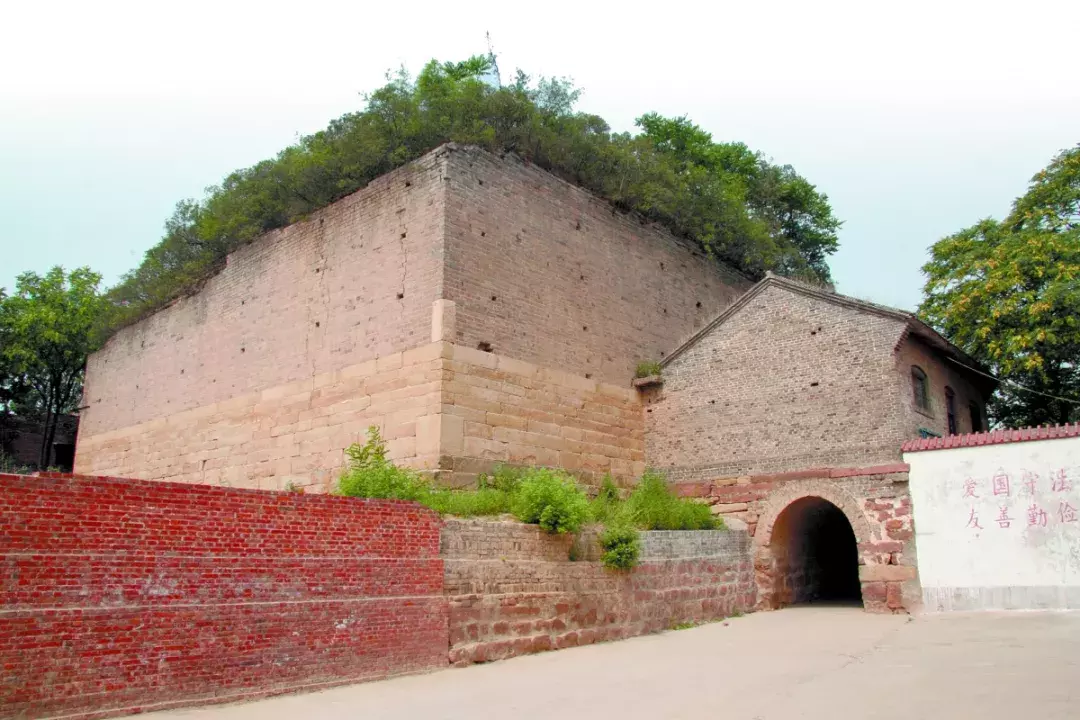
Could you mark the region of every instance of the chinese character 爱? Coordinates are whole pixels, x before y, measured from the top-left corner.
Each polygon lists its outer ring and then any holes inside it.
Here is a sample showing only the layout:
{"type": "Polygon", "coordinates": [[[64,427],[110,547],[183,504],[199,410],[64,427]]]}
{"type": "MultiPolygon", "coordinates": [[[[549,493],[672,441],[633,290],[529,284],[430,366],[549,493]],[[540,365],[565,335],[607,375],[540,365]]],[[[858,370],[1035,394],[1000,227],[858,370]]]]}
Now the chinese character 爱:
{"type": "Polygon", "coordinates": [[[968,478],[964,484],[964,493],[963,498],[976,498],[980,497],[975,493],[976,483],[975,479],[968,478]]]}

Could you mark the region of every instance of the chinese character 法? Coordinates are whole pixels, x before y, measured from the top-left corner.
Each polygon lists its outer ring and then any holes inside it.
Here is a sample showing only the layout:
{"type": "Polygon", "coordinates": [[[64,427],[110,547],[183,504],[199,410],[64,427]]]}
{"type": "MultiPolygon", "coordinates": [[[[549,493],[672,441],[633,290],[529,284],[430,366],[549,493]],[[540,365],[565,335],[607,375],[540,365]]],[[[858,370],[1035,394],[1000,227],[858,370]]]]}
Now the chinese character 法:
{"type": "Polygon", "coordinates": [[[1069,480],[1065,469],[1061,468],[1051,474],[1052,482],[1051,490],[1054,492],[1066,492],[1071,490],[1072,486],[1069,480]]]}

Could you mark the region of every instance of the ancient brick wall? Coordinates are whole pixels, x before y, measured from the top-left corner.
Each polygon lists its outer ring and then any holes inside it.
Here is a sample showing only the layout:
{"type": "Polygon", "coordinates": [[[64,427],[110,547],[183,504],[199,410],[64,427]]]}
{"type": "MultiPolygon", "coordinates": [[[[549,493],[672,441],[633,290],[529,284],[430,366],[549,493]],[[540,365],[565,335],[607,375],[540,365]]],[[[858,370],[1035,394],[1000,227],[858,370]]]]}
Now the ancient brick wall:
{"type": "Polygon", "coordinates": [[[447,659],[447,617],[437,515],[414,504],[111,479],[53,478],[0,475],[0,669],[0,715],[7,717],[78,717],[137,712],[184,704],[218,702],[369,679],[445,666],[447,659]]]}
{"type": "Polygon", "coordinates": [[[647,412],[647,462],[680,481],[757,472],[777,472],[819,466],[858,466],[899,460],[899,445],[912,434],[906,402],[911,391],[901,394],[893,350],[903,333],[904,323],[770,286],[665,367],[663,388],[649,393],[647,412]]]}
{"type": "MultiPolygon", "coordinates": [[[[281,454],[253,442],[253,434],[287,426],[275,409],[257,405],[283,391],[290,397],[317,390],[315,379],[430,342],[431,304],[441,293],[443,262],[443,151],[438,151],[372,182],[368,187],[312,215],[310,219],[270,233],[229,255],[227,266],[193,295],[117,333],[89,360],[76,467],[81,472],[112,472],[154,479],[180,478],[198,480],[202,462],[215,461],[214,453],[250,459],[230,462],[244,466],[311,455],[306,452],[281,454]],[[193,427],[182,420],[162,434],[136,430],[170,425],[181,413],[198,416],[198,428],[205,428],[222,409],[228,412],[249,404],[248,427],[238,428],[230,417],[207,437],[198,437],[190,447],[184,444],[193,427]],[[106,434],[131,436],[126,458],[121,464],[94,449],[107,443],[106,434]],[[168,436],[181,452],[160,454],[155,446],[168,436]]],[[[290,474],[307,476],[312,464],[302,459],[290,474]]],[[[303,445],[308,439],[275,437],[282,444],[303,445]]],[[[286,418],[306,409],[298,406],[283,414],[286,418]]]]}
{"type": "Polygon", "coordinates": [[[445,146],[293,226],[269,233],[229,256],[227,267],[193,295],[118,333],[90,360],[76,468],[79,472],[276,489],[291,483],[324,488],[342,466],[342,450],[374,423],[383,428],[393,460],[443,473],[448,482],[467,482],[497,462],[560,465],[589,478],[611,472],[620,479],[640,475],[644,460],[642,420],[629,384],[637,360],[661,358],[749,285],[672,235],[613,211],[609,204],[515,158],[502,158],[474,149],[445,146]],[[430,340],[456,345],[464,353],[483,344],[493,356],[408,368],[409,353],[426,348],[430,340]],[[444,324],[443,309],[456,306],[456,321],[444,324]]]}
{"type": "Polygon", "coordinates": [[[445,585],[450,607],[450,663],[458,664],[489,661],[523,654],[623,638],[664,630],[680,623],[713,620],[751,609],[756,601],[749,539],[743,531],[656,532],[644,534],[640,564],[628,573],[606,569],[596,559],[599,553],[589,535],[579,539],[576,561],[569,561],[574,538],[547,535],[535,527],[505,522],[448,520],[443,530],[442,549],[446,571],[445,585]]]}
{"type": "MultiPolygon", "coordinates": [[[[973,402],[978,409],[982,429],[987,428],[983,395],[958,368],[955,364],[942,360],[940,355],[916,338],[907,337],[897,353],[897,369],[900,379],[900,390],[908,415],[907,426],[913,430],[925,429],[942,436],[949,435],[947,415],[946,388],[953,389],[956,414],[956,434],[973,432],[970,406],[973,402]],[[920,409],[915,402],[911,378],[912,365],[918,366],[926,373],[930,406],[928,410],[920,409]]],[[[917,436],[910,432],[906,440],[917,436]]]]}
{"type": "Polygon", "coordinates": [[[581,480],[598,484],[603,475],[609,473],[620,483],[629,484],[644,472],[644,426],[638,393],[628,386],[617,386],[554,369],[545,368],[502,355],[454,345],[444,371],[442,422],[459,435],[442,446],[444,481],[458,486],[474,483],[478,472],[490,472],[496,463],[561,467],[577,475],[581,480]]]}
{"type": "Polygon", "coordinates": [[[776,474],[717,478],[710,481],[678,484],[674,488],[681,496],[700,498],[712,506],[713,512],[735,525],[745,525],[753,539],[759,607],[765,609],[775,608],[806,599],[800,596],[801,588],[814,582],[805,574],[814,569],[797,563],[787,564],[783,545],[790,541],[801,542],[803,537],[781,537],[775,529],[789,521],[786,511],[799,509],[795,504],[806,498],[820,499],[843,512],[854,534],[857,545],[858,576],[864,607],[870,611],[891,612],[916,609],[921,604],[921,589],[918,582],[911,499],[908,487],[908,468],[903,462],[889,465],[858,468],[818,468],[776,474]]]}
{"type": "Polygon", "coordinates": [[[546,172],[511,157],[502,158],[474,149],[457,147],[448,158],[445,298],[458,304],[458,323],[454,342],[471,348],[487,342],[498,354],[618,385],[628,385],[638,360],[660,360],[750,287],[750,282],[708,259],[699,249],[650,224],[616,211],[610,204],[546,172]]]}
{"type": "Polygon", "coordinates": [[[345,464],[344,449],[354,442],[363,442],[369,425],[380,426],[394,461],[419,468],[435,469],[440,450],[430,433],[441,404],[441,386],[447,349],[443,343],[430,343],[402,352],[396,352],[282,385],[278,385],[151,421],[78,438],[77,470],[85,473],[278,490],[290,483],[318,490],[328,490],[345,464]]]}

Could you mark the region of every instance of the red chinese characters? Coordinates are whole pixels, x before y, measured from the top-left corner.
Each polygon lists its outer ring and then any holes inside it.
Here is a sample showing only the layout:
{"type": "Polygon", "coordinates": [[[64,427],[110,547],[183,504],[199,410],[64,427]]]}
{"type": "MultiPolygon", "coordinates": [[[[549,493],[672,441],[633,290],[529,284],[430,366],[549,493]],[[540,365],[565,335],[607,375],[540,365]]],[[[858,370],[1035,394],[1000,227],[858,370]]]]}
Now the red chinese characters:
{"type": "Polygon", "coordinates": [[[1047,512],[1037,505],[1033,503],[1028,509],[1027,514],[1028,522],[1028,526],[1038,526],[1045,527],[1047,524],[1048,516],[1047,512]]]}
{"type": "Polygon", "coordinates": [[[1072,485],[1068,477],[1065,469],[1063,468],[1054,471],[1051,475],[1052,482],[1051,491],[1054,492],[1067,492],[1072,489],[1072,485]]]}
{"type": "Polygon", "coordinates": [[[993,495],[997,496],[999,495],[1010,496],[1010,479],[1007,473],[1000,469],[992,478],[993,495]]]}
{"type": "Polygon", "coordinates": [[[1062,501],[1059,506],[1059,515],[1061,522],[1078,522],[1078,509],[1072,506],[1066,501],[1062,501]]]}
{"type": "Polygon", "coordinates": [[[979,497],[975,492],[977,484],[975,480],[971,478],[967,478],[964,483],[964,493],[963,498],[973,498],[978,499],[979,497]]]}
{"type": "Polygon", "coordinates": [[[975,509],[971,508],[969,519],[966,527],[970,529],[977,529],[981,530],[983,529],[979,522],[978,516],[975,509]]]}
{"type": "Polygon", "coordinates": [[[1037,490],[1037,482],[1039,478],[1038,474],[1032,471],[1024,470],[1022,473],[1022,479],[1023,485],[1027,488],[1029,496],[1034,497],[1037,490]]]}
{"type": "Polygon", "coordinates": [[[1000,506],[1000,513],[996,520],[1000,528],[1009,528],[1013,519],[1008,516],[1008,506],[1000,506]]]}

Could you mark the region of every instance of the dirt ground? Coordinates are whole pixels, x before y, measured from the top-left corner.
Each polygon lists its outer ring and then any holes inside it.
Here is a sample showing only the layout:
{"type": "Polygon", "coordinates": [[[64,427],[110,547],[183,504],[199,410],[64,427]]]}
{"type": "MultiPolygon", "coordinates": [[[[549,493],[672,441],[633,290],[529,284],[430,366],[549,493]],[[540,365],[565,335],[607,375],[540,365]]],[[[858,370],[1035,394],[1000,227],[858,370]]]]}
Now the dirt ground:
{"type": "Polygon", "coordinates": [[[1028,717],[1044,720],[1080,718],[1080,613],[1048,612],[931,615],[919,617],[871,615],[854,608],[803,607],[751,615],[701,627],[464,668],[233,705],[203,707],[151,714],[153,720],[192,720],[455,719],[512,718],[519,720],[718,718],[726,720],[977,718],[983,720],[1028,717]]]}

